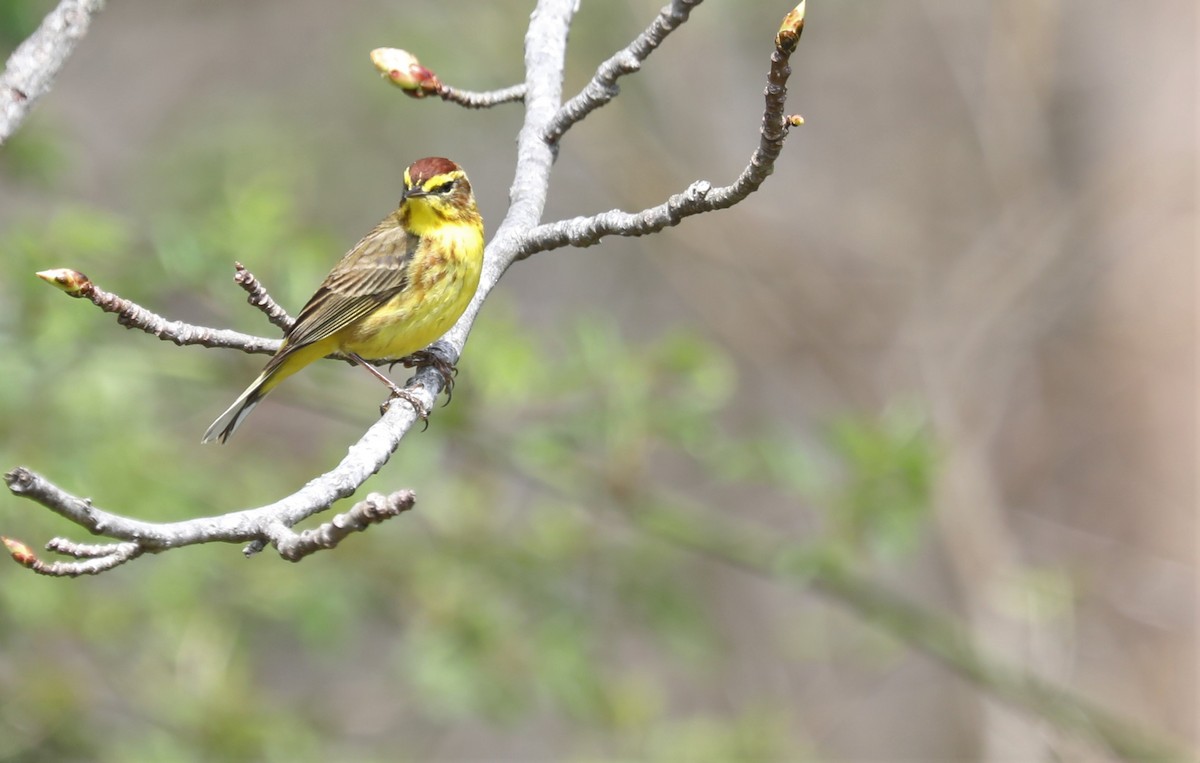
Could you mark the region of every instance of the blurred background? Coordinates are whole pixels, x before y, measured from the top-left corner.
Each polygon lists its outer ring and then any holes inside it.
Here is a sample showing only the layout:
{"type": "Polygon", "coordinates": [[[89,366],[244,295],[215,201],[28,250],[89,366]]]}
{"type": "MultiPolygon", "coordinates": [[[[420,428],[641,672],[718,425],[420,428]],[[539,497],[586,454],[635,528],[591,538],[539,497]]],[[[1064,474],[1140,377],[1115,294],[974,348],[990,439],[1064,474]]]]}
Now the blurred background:
{"type": "MultiPolygon", "coordinates": [[[[368,490],[416,489],[417,510],[296,565],[218,545],[146,558],[95,579],[53,580],[0,564],[0,761],[401,760],[1098,760],[1104,753],[1013,710],[882,632],[871,619],[764,563],[737,564],[679,541],[689,533],[771,539],[798,554],[819,554],[960,622],[995,654],[1185,743],[1196,744],[1196,9],[1186,0],[815,2],[794,65],[788,110],[805,115],[765,187],[741,205],[651,237],[538,255],[511,268],[481,316],[464,355],[453,403],[407,439],[368,490]]],[[[468,169],[491,230],[505,214],[520,106],[477,112],[407,98],[378,79],[366,56],[377,45],[409,48],[450,85],[482,91],[522,78],[522,40],[532,2],[112,1],[18,135],[0,153],[0,467],[28,466],[104,509],[171,521],[272,502],[334,464],[377,414],[379,384],[339,363],[310,368],[281,387],[226,447],[199,446],[201,432],[257,373],[264,358],[160,343],[37,281],[33,271],[65,265],[171,319],[276,335],[230,279],[237,259],[295,312],[339,255],[397,203],[402,168],[421,155],[449,155],[468,169]]],[[[697,179],[731,182],[755,147],[771,40],[790,3],[709,3],[699,7],[609,105],[569,132],[555,170],[546,219],[655,204],[697,179]]],[[[584,0],[571,34],[566,94],[651,21],[663,0],[584,0]]],[[[0,499],[0,531],[37,546],[56,534],[88,539],[43,509],[10,496],[0,499]]],[[[53,5],[42,0],[2,0],[0,54],[6,56],[53,5]]]]}

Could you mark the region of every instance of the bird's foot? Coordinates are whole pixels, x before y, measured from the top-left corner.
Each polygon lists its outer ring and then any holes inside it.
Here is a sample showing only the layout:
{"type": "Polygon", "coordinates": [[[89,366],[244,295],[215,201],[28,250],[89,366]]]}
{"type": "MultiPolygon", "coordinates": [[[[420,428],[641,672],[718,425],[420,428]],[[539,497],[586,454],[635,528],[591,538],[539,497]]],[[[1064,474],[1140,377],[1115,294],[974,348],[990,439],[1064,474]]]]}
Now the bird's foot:
{"type": "Polygon", "coordinates": [[[442,378],[444,388],[447,394],[446,405],[450,402],[458,369],[448,358],[448,352],[442,342],[437,342],[425,349],[415,352],[408,356],[397,361],[407,368],[432,367],[442,378]]]}

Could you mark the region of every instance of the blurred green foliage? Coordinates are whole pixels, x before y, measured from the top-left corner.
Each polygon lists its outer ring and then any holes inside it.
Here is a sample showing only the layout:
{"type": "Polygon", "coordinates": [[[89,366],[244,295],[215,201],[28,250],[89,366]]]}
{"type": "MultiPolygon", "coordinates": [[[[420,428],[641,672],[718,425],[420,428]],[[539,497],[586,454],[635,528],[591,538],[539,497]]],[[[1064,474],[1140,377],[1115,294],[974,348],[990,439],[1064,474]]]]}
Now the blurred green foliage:
{"type": "Polygon", "coordinates": [[[828,491],[825,504],[829,509],[834,531],[843,541],[856,548],[869,547],[875,554],[893,558],[914,550],[927,514],[936,458],[922,417],[913,411],[895,408],[876,420],[851,416],[836,421],[830,428],[829,443],[842,465],[842,476],[828,491]]]}
{"type": "MultiPolygon", "coordinates": [[[[0,761],[421,760],[465,729],[534,729],[571,757],[658,760],[799,760],[811,757],[802,724],[769,696],[719,707],[691,707],[686,693],[721,686],[730,638],[704,589],[713,562],[678,541],[720,517],[720,527],[796,537],[778,568],[802,576],[817,556],[868,557],[910,550],[919,535],[934,459],[917,416],[839,418],[822,442],[803,442],[785,427],[740,420],[738,370],[721,350],[687,330],[631,340],[601,313],[552,330],[524,326],[501,296],[489,303],[467,347],[453,405],[437,411],[428,433],[412,435],[368,489],[416,488],[418,510],[294,566],[265,554],[245,562],[234,547],[202,547],[145,559],[94,580],[47,580],[10,565],[0,567],[0,761]],[[766,498],[796,507],[777,527],[748,507],[766,498]]],[[[31,273],[53,266],[76,266],[105,287],[171,317],[269,331],[228,282],[230,260],[244,258],[285,305],[299,305],[339,249],[334,235],[313,225],[303,192],[314,175],[297,148],[249,137],[202,146],[146,178],[144,222],[90,207],[63,206],[29,217],[0,236],[6,271],[0,283],[0,349],[9,360],[0,389],[0,455],[7,466],[26,465],[107,508],[161,521],[199,516],[273,500],[332,464],[371,416],[380,391],[352,388],[350,369],[331,363],[289,383],[228,447],[199,447],[203,427],[252,376],[261,361],[171,345],[118,327],[113,319],[40,283],[31,273]],[[281,437],[300,398],[321,414],[294,437],[281,437]]],[[[2,531],[29,541],[77,532],[44,510],[8,497],[2,531]]]]}
{"type": "Polygon", "coordinates": [[[9,139],[0,155],[0,172],[31,187],[49,189],[67,166],[67,161],[60,149],[60,143],[50,127],[39,127],[41,120],[31,117],[32,128],[19,131],[9,139]]]}

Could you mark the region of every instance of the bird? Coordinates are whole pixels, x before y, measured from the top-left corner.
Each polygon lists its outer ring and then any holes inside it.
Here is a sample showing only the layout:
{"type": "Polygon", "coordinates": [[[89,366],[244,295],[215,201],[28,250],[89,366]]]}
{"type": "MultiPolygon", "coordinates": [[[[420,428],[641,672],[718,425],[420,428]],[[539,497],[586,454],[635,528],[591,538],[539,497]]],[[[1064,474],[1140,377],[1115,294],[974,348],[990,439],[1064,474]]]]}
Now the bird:
{"type": "Polygon", "coordinates": [[[407,399],[424,419],[427,414],[420,402],[400,389],[368,359],[415,358],[416,363],[436,366],[449,383],[453,366],[426,348],[451,328],[467,308],[477,289],[483,263],[484,229],[468,176],[458,164],[444,157],[425,157],[414,162],[405,169],[400,205],[342,257],[301,310],[278,350],[255,380],[206,431],[201,442],[226,441],[267,394],[283,380],[320,358],[339,352],[389,386],[393,396],[407,399]]]}

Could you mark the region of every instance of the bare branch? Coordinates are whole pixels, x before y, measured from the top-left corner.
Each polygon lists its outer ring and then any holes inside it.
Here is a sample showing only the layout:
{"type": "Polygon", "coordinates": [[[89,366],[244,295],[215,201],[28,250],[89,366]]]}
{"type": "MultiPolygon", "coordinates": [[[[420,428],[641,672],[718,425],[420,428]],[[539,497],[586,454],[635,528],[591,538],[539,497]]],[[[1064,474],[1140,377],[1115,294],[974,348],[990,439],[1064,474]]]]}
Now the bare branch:
{"type": "Polygon", "coordinates": [[[582,120],[589,114],[612,100],[619,94],[618,78],[639,71],[642,63],[674,29],[686,22],[692,9],[704,0],[672,0],[671,5],[664,7],[655,21],[629,45],[602,63],[593,77],[583,90],[560,108],[553,121],[546,129],[545,140],[550,143],[557,143],[572,126],[582,120]]]}
{"type": "Polygon", "coordinates": [[[1190,759],[1179,743],[1117,715],[1069,689],[1012,666],[981,647],[952,619],[919,606],[852,571],[842,555],[784,540],[772,534],[711,516],[697,522],[698,511],[678,511],[669,500],[638,501],[636,512],[619,503],[622,514],[639,529],[754,574],[785,584],[814,589],[826,598],[850,610],[877,629],[933,659],[964,680],[1059,729],[1101,747],[1120,759],[1132,761],[1182,761],[1190,759]]]}
{"type": "MultiPolygon", "coordinates": [[[[411,405],[389,405],[384,414],[349,451],[335,468],[312,480],[297,492],[267,506],[177,522],[159,523],[134,519],[103,510],[93,505],[90,499],[75,497],[29,469],[19,467],[6,474],[4,480],[13,494],[36,502],[94,534],[136,544],[139,552],[157,552],[190,545],[213,542],[241,543],[274,541],[284,538],[278,528],[289,528],[350,495],[385,464],[417,417],[411,405]]],[[[19,563],[32,567],[36,559],[23,544],[13,541],[20,549],[9,545],[10,552],[19,563]],[[18,554],[23,549],[29,556],[18,554]]],[[[434,396],[419,384],[408,389],[428,409],[432,407],[434,396]]],[[[431,369],[423,369],[418,378],[440,379],[440,374],[431,369]]],[[[367,516],[362,508],[355,516],[367,516]]]]}
{"type": "Polygon", "coordinates": [[[261,310],[272,324],[286,332],[291,328],[294,320],[269,294],[252,273],[239,262],[235,262],[235,271],[234,281],[248,293],[247,303],[261,310]]]}
{"type": "MultiPolygon", "coordinates": [[[[234,349],[250,354],[275,354],[282,340],[260,337],[229,330],[211,328],[167,319],[127,299],[101,289],[84,274],[73,269],[61,268],[38,272],[36,275],[70,296],[87,299],[103,310],[117,315],[119,324],[131,329],[137,329],[180,346],[188,345],[219,349],[234,349]]],[[[286,331],[294,320],[270,295],[254,275],[240,263],[235,263],[236,270],[234,281],[249,293],[247,302],[263,311],[271,322],[286,331]]],[[[383,358],[374,360],[380,365],[403,362],[404,358],[383,358]]],[[[332,353],[327,358],[352,363],[352,359],[339,353],[332,353]]]]}
{"type": "Polygon", "coordinates": [[[197,326],[177,321],[170,321],[128,300],[99,288],[84,273],[66,268],[38,272],[37,276],[73,297],[87,299],[104,311],[115,314],[120,325],[147,333],[180,346],[196,345],[208,348],[236,349],[247,353],[272,354],[278,350],[281,340],[253,336],[230,330],[197,326]]]}
{"type": "MultiPolygon", "coordinates": [[[[78,559],[88,559],[112,556],[123,544],[106,543],[102,544],[88,544],[76,542],[61,537],[51,539],[46,545],[47,550],[78,559]]],[[[137,544],[125,544],[135,546],[137,544]]]]}
{"type": "Polygon", "coordinates": [[[0,147],[19,128],[37,100],[48,92],[56,75],[87,31],[93,16],[103,8],[105,0],[62,0],[56,8],[45,17],[39,28],[13,52],[0,76],[0,147]]]}
{"type": "MultiPolygon", "coordinates": [[[[320,550],[335,548],[348,535],[411,510],[415,504],[415,494],[407,489],[385,496],[374,492],[346,512],[315,528],[295,534],[285,522],[265,514],[252,531],[255,535],[253,550],[258,550],[268,542],[275,546],[282,557],[290,561],[297,561],[320,550]]],[[[69,577],[104,572],[150,551],[165,551],[150,539],[104,544],[83,544],[61,538],[51,539],[46,549],[81,561],[47,563],[38,558],[24,543],[5,537],[3,542],[14,560],[37,573],[49,576],[69,577]]],[[[17,469],[4,477],[14,493],[28,497],[95,532],[104,534],[137,533],[137,527],[112,528],[110,521],[125,525],[127,520],[96,509],[87,500],[71,496],[32,472],[17,469]]],[[[209,542],[210,537],[195,542],[209,542]]],[[[225,540],[237,541],[232,535],[225,540]]]]}
{"type": "Polygon", "coordinates": [[[673,196],[665,203],[634,213],[615,210],[588,217],[579,217],[539,226],[526,236],[520,257],[569,245],[579,247],[591,246],[608,235],[639,236],[660,231],[694,215],[731,207],[755,192],[772,172],[790,127],[802,124],[804,120],[796,115],[785,115],[787,81],[791,72],[789,60],[797,46],[804,24],[805,4],[802,0],[785,19],[776,38],[765,90],[765,108],[760,131],[760,141],[747,166],[732,185],[715,188],[707,181],[696,181],[681,193],[673,196]]]}
{"type": "Polygon", "coordinates": [[[412,509],[415,503],[415,494],[410,490],[401,490],[387,496],[377,493],[370,494],[365,500],[354,505],[348,512],[337,515],[329,522],[297,534],[282,524],[271,525],[267,529],[272,543],[283,558],[295,562],[317,551],[333,548],[351,533],[365,530],[368,526],[379,523],[412,509]]]}
{"type": "Polygon", "coordinates": [[[47,543],[47,550],[74,557],[81,561],[71,562],[58,561],[50,563],[44,563],[39,560],[31,569],[40,574],[59,577],[68,576],[93,575],[110,570],[140,556],[145,551],[137,544],[128,542],[108,544],[80,544],[61,538],[56,538],[47,543]]]}

